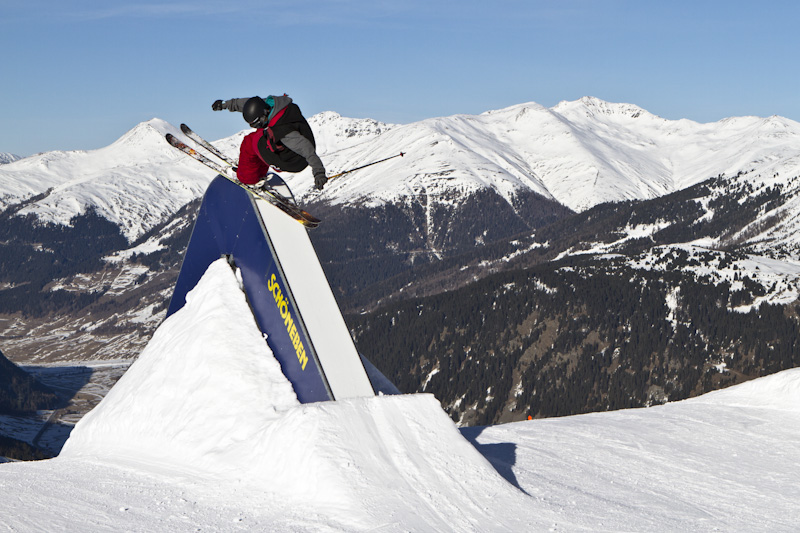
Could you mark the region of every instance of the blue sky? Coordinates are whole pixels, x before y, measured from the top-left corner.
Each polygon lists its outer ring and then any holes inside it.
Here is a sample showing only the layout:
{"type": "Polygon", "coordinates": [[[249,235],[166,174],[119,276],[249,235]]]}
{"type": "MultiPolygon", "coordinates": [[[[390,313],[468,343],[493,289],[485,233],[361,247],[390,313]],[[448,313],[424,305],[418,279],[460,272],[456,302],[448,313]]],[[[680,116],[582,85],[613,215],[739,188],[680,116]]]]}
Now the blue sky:
{"type": "Polygon", "coordinates": [[[321,1],[181,0],[120,2],[91,0],[0,0],[0,48],[3,52],[0,81],[0,151],[26,156],[39,151],[102,148],[139,123],[157,116],[177,125],[184,121],[211,140],[227,136],[246,127],[239,115],[209,109],[216,98],[289,93],[307,116],[323,111],[400,123],[460,113],[473,114],[531,101],[547,106],[589,95],[613,102],[633,103],[665,118],[712,122],[729,116],[778,114],[800,121],[798,52],[800,1],[633,0],[425,0],[337,0],[321,1]]]}

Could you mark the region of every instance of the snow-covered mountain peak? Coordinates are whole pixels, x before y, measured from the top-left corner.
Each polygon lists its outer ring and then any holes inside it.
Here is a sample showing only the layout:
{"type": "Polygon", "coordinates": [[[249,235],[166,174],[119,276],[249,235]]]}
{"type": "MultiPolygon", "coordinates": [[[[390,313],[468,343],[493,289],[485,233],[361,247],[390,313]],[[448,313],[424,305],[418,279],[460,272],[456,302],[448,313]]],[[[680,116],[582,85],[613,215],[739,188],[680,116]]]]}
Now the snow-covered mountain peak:
{"type": "Polygon", "coordinates": [[[800,134],[800,123],[788,119],[784,117],[775,115],[761,119],[758,128],[762,136],[777,138],[794,137],[800,134]]]}
{"type": "Polygon", "coordinates": [[[335,112],[327,111],[315,115],[309,118],[309,123],[313,130],[318,151],[322,154],[343,149],[356,145],[373,138],[392,129],[396,125],[388,124],[371,119],[364,119],[346,118],[335,112]]]}
{"type": "Polygon", "coordinates": [[[334,111],[324,111],[313,116],[310,120],[314,122],[319,125],[334,122],[340,121],[343,117],[338,113],[334,111]]]}
{"type": "Polygon", "coordinates": [[[158,118],[154,118],[138,124],[124,134],[116,141],[109,146],[117,148],[123,145],[130,146],[143,146],[155,144],[163,144],[163,139],[167,132],[175,134],[179,131],[174,126],[163,120],[158,118]]]}
{"type": "Polygon", "coordinates": [[[0,164],[5,164],[13,162],[18,160],[22,158],[21,157],[17,155],[10,153],[4,152],[0,152],[0,164]]]}
{"type": "Polygon", "coordinates": [[[124,134],[112,144],[96,151],[95,155],[99,157],[108,157],[109,160],[114,160],[118,166],[124,161],[130,164],[140,164],[146,161],[164,157],[173,158],[177,155],[175,149],[165,142],[165,134],[170,133],[181,136],[180,130],[164,120],[158,118],[154,118],[139,124],[124,134]]]}
{"type": "Polygon", "coordinates": [[[595,97],[587,96],[575,101],[562,101],[553,108],[553,111],[559,114],[568,115],[575,113],[581,113],[589,117],[604,116],[614,116],[620,118],[625,118],[636,119],[644,117],[661,119],[660,118],[633,104],[623,103],[611,103],[595,97]]]}
{"type": "Polygon", "coordinates": [[[519,104],[496,110],[491,110],[483,112],[478,116],[490,117],[504,115],[512,115],[518,118],[522,118],[531,113],[544,112],[548,112],[547,108],[535,102],[528,102],[519,104]]]}
{"type": "MultiPolygon", "coordinates": [[[[722,174],[732,176],[742,171],[764,176],[796,174],[800,165],[800,124],[782,117],[735,117],[708,124],[660,118],[635,105],[610,103],[591,96],[547,108],[532,101],[476,115],[441,116],[405,125],[388,124],[370,119],[347,118],[330,111],[309,117],[319,152],[329,176],[404,152],[406,156],[353,172],[331,182],[321,194],[314,190],[310,170],[285,175],[297,197],[350,205],[417,202],[427,197],[433,202],[458,202],[481,190],[493,190],[511,203],[519,192],[535,192],[580,212],[602,202],[655,198],[722,174]]],[[[112,220],[124,220],[123,209],[134,208],[134,220],[158,206],[172,206],[200,195],[214,173],[172,149],[163,139],[165,132],[181,135],[176,127],[156,117],[134,127],[109,146],[94,151],[49,152],[0,166],[0,209],[52,189],[51,195],[25,209],[50,221],[66,222],[94,201],[100,202],[97,211],[112,220]],[[109,194],[119,198],[112,203],[98,199],[109,194]]],[[[244,130],[214,144],[236,158],[242,137],[251,130],[244,130]]],[[[125,223],[126,234],[133,238],[148,228],[132,220],[125,223]]]]}
{"type": "Polygon", "coordinates": [[[507,199],[527,188],[580,212],[602,202],[654,198],[692,185],[721,174],[731,175],[760,168],[770,172],[783,172],[799,154],[800,124],[782,117],[736,117],[710,124],[660,118],[633,104],[607,102],[590,96],[571,102],[562,102],[550,109],[532,102],[474,115],[457,115],[435,118],[397,127],[356,147],[328,157],[325,164],[337,169],[347,168],[338,158],[368,162],[367,155],[386,157],[400,151],[408,152],[404,160],[368,168],[348,176],[347,183],[338,184],[322,195],[335,203],[405,201],[421,192],[454,197],[491,187],[507,199]]]}
{"type": "Polygon", "coordinates": [[[66,224],[75,216],[83,214],[90,208],[100,215],[119,225],[123,233],[129,240],[133,240],[193,199],[199,197],[215,173],[196,162],[184,157],[164,140],[165,132],[180,133],[178,129],[161,119],[152,119],[134,127],[109,146],[91,151],[48,152],[32,156],[0,167],[0,209],[44,193],[44,197],[20,210],[19,215],[34,214],[46,222],[66,224]]]}

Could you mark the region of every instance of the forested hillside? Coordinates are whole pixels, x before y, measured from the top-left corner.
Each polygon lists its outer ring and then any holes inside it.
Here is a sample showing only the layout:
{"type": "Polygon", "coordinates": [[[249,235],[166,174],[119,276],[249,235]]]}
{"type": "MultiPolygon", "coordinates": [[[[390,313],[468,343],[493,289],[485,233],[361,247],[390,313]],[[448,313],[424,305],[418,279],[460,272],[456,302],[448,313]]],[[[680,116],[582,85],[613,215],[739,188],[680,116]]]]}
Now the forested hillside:
{"type": "Polygon", "coordinates": [[[0,352],[0,414],[21,414],[54,408],[58,402],[58,398],[55,392],[15,365],[0,352]]]}
{"type": "Polygon", "coordinates": [[[416,297],[367,313],[347,316],[360,350],[405,391],[433,391],[454,418],[467,425],[640,406],[681,399],[755,377],[800,365],[797,287],[800,271],[792,262],[798,257],[797,240],[780,236],[792,218],[783,208],[798,199],[798,178],[788,180],[788,185],[761,183],[745,172],[732,177],[721,176],[655,200],[602,204],[582,213],[562,217],[509,244],[502,254],[502,243],[478,250],[473,261],[434,270],[432,265],[417,266],[415,287],[397,289],[396,298],[416,297]]]}
{"type": "Polygon", "coordinates": [[[667,257],[666,271],[632,269],[622,261],[571,260],[492,276],[460,290],[395,304],[370,315],[349,315],[359,349],[405,392],[432,392],[454,419],[466,425],[482,425],[534,417],[546,417],[644,406],[682,399],[725,386],[800,365],[799,306],[763,305],[747,313],[730,308],[757,297],[761,289],[756,283],[734,292],[726,282],[720,285],[681,272],[689,264],[686,254],[667,257]]]}
{"type": "Polygon", "coordinates": [[[81,273],[91,273],[104,267],[102,257],[108,253],[126,247],[127,243],[118,226],[91,211],[72,219],[69,226],[39,222],[34,215],[16,216],[14,210],[10,209],[0,215],[0,242],[2,246],[0,257],[0,283],[4,284],[0,297],[0,313],[11,313],[20,312],[28,316],[40,316],[57,312],[74,312],[97,300],[102,293],[96,292],[69,292],[61,290],[46,290],[46,286],[55,280],[81,273]]]}

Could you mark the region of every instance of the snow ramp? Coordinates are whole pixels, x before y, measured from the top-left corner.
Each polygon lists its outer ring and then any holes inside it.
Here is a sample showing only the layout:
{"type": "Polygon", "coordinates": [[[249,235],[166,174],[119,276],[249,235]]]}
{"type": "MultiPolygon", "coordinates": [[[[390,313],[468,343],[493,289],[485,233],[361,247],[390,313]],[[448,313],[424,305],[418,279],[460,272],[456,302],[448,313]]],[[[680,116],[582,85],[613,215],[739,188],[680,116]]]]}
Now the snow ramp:
{"type": "MultiPolygon", "coordinates": [[[[444,532],[531,531],[529,516],[521,512],[532,500],[501,477],[490,464],[461,434],[431,394],[376,396],[301,404],[257,327],[238,279],[224,258],[216,260],[186,297],[186,304],[162,323],[142,353],[96,408],[77,423],[55,464],[70,464],[79,469],[98,466],[127,473],[124,486],[144,472],[165,487],[155,492],[180,491],[182,500],[197,502],[197,509],[223,505],[247,511],[247,522],[240,527],[219,528],[213,513],[192,512],[192,530],[444,532]]],[[[141,511],[132,531],[188,530],[147,526],[162,518],[171,525],[170,496],[163,501],[124,505],[141,511]]],[[[99,520],[119,521],[121,512],[98,512],[99,520]]],[[[88,480],[82,491],[105,491],[88,480]]],[[[83,519],[83,515],[66,518],[67,525],[83,519]]]]}
{"type": "Polygon", "coordinates": [[[224,256],[239,270],[241,282],[254,318],[268,345],[294,389],[301,403],[373,396],[374,390],[347,328],[305,228],[270,203],[255,196],[219,175],[209,186],[200,208],[167,314],[171,316],[184,306],[187,294],[195,287],[210,264],[224,256]]]}

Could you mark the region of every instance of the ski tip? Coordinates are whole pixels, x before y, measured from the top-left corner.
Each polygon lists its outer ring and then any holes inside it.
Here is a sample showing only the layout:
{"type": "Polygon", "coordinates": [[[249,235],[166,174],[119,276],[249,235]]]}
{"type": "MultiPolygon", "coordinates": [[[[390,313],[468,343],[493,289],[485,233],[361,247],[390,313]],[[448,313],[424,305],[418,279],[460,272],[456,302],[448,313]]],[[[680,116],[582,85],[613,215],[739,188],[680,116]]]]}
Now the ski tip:
{"type": "Polygon", "coordinates": [[[176,148],[186,152],[187,150],[193,152],[195,151],[189,148],[175,136],[169,133],[165,135],[167,142],[176,148]]]}
{"type": "Polygon", "coordinates": [[[181,131],[185,133],[192,130],[184,123],[183,122],[180,126],[181,131]]]}

